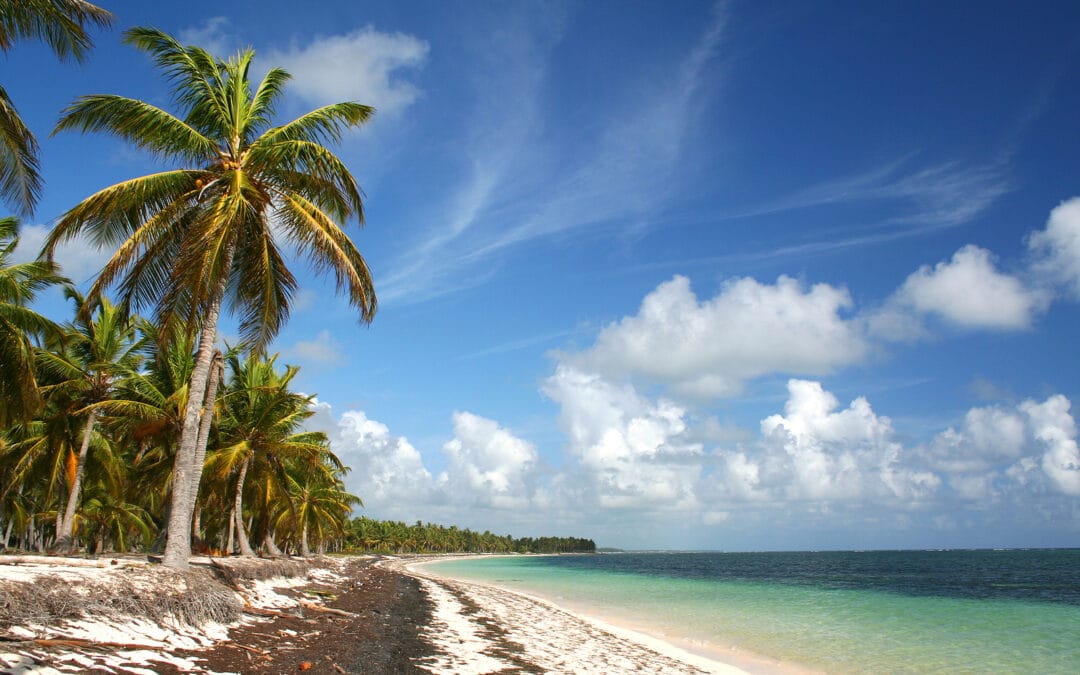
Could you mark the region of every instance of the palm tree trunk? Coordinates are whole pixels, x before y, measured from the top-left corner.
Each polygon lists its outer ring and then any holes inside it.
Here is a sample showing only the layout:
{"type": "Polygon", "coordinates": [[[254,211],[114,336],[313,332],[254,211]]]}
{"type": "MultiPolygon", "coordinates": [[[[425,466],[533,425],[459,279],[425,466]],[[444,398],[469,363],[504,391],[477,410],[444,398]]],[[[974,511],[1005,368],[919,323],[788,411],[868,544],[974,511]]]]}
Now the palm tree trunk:
{"type": "Polygon", "coordinates": [[[236,514],[235,509],[230,511],[225,549],[226,555],[232,555],[235,544],[235,532],[236,514]]]}
{"type": "Polygon", "coordinates": [[[279,549],[274,541],[273,535],[271,531],[267,530],[264,539],[264,544],[266,547],[267,553],[269,557],[277,558],[284,556],[283,552],[279,549]]]}
{"type": "MultiPolygon", "coordinates": [[[[203,406],[205,411],[214,411],[218,386],[223,376],[223,357],[221,351],[215,349],[203,406]]],[[[212,425],[213,415],[205,413],[201,416],[195,458],[193,464],[194,470],[200,474],[205,461],[209,435],[212,425]]],[[[197,501],[199,487],[197,483],[191,491],[190,502],[190,509],[194,512],[197,501]]],[[[198,529],[196,526],[194,536],[198,537],[198,529]]]]}
{"type": "Polygon", "coordinates": [[[195,463],[199,453],[199,432],[202,416],[213,415],[213,408],[204,406],[213,359],[217,324],[234,252],[235,244],[230,242],[227,246],[222,269],[226,271],[217,281],[212,300],[203,321],[196,359],[189,383],[189,393],[181,436],[173,471],[173,483],[172,504],[165,549],[162,562],[166,566],[178,569],[186,569],[191,555],[191,524],[194,505],[194,496],[198,490],[203,467],[195,463]]]}
{"type": "Polygon", "coordinates": [[[300,547],[300,555],[305,558],[310,557],[311,553],[308,542],[308,524],[305,518],[302,528],[300,547]]]}
{"type": "Polygon", "coordinates": [[[247,557],[255,557],[255,552],[251,547],[245,527],[242,518],[242,494],[247,472],[250,464],[250,457],[242,464],[237,483],[237,488],[234,505],[234,511],[236,527],[236,533],[241,555],[247,557]]]}
{"type": "Polygon", "coordinates": [[[53,551],[58,553],[67,554],[71,552],[74,546],[73,536],[74,518],[81,492],[81,486],[93,430],[96,420],[98,409],[91,410],[84,431],[76,466],[74,480],[70,490],[66,507],[63,517],[58,526],[57,538],[53,547],[53,551]]]}

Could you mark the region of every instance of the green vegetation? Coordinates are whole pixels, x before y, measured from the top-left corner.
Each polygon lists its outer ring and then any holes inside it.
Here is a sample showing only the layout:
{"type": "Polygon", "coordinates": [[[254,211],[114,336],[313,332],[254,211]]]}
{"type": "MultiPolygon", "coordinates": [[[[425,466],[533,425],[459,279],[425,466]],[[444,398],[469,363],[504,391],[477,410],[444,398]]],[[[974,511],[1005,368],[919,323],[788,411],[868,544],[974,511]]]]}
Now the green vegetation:
{"type": "MultiPolygon", "coordinates": [[[[104,297],[90,307],[87,300],[69,288],[76,315],[73,321],[44,332],[33,349],[33,375],[41,401],[35,413],[0,427],[0,533],[3,547],[67,552],[84,546],[92,551],[150,550],[167,525],[172,473],[190,373],[194,366],[190,343],[163,341],[154,324],[137,316],[125,317],[104,297]]],[[[301,423],[311,415],[310,398],[288,390],[296,367],[277,368],[276,358],[232,350],[224,357],[223,395],[217,399],[216,424],[207,429],[206,478],[196,500],[192,536],[205,551],[280,554],[281,549],[305,555],[343,544],[348,518],[359,499],[345,490],[343,480],[347,470],[332,451],[324,433],[302,431],[301,423]]],[[[12,275],[0,256],[0,281],[12,275]]]]}
{"type": "MultiPolygon", "coordinates": [[[[92,303],[68,286],[74,319],[60,326],[40,321],[30,323],[41,330],[18,334],[30,348],[31,379],[40,402],[32,411],[0,427],[0,547],[67,553],[84,547],[92,552],[153,550],[169,524],[173,471],[194,356],[191,340],[164,340],[156,324],[136,315],[127,316],[104,297],[92,303]]],[[[253,351],[230,350],[215,361],[215,379],[222,383],[212,424],[206,430],[206,454],[202,464],[203,483],[194,503],[192,538],[203,552],[277,555],[284,552],[305,556],[317,551],[408,553],[488,552],[549,553],[596,552],[593,540],[562,537],[519,538],[438,525],[349,518],[360,499],[346,491],[343,480],[348,471],[332,450],[325,434],[303,430],[303,422],[311,416],[310,398],[289,389],[298,367],[277,367],[277,355],[267,357],[253,351]]],[[[11,297],[12,315],[19,316],[21,293],[2,294],[28,275],[20,266],[7,266],[0,245],[0,300],[11,297]]],[[[36,288],[63,281],[51,273],[35,278],[36,288]]],[[[13,224],[7,241],[17,240],[13,224]]]]}
{"type": "Polygon", "coordinates": [[[349,552],[412,553],[444,553],[461,552],[484,553],[594,553],[597,549],[592,539],[565,537],[514,538],[508,535],[497,535],[487,531],[480,533],[471,530],[420,522],[410,525],[403,522],[375,520],[365,517],[353,518],[347,525],[341,550],[349,552]]]}
{"type": "Polygon", "coordinates": [[[151,56],[171,86],[177,115],[142,101],[115,95],[81,96],[63,112],[55,131],[103,132],[127,141],[159,157],[168,169],[103,188],[63,214],[46,240],[43,255],[51,260],[57,246],[83,234],[116,251],[88,292],[91,303],[115,286],[123,308],[152,307],[163,339],[197,336],[195,363],[191,371],[174,466],[164,565],[185,568],[191,552],[189,537],[210,426],[217,392],[215,338],[222,307],[231,307],[239,317],[240,338],[254,353],[262,352],[287,320],[296,282],[278,245],[285,241],[318,271],[331,272],[361,321],[370,322],[377,304],[367,263],[337,222],[364,222],[360,186],[341,160],[323,144],[338,141],[344,132],[365,123],[374,109],[351,101],[324,106],[277,127],[271,121],[290,75],[273,67],[254,88],[248,73],[255,52],[249,48],[224,61],[198,47],[184,45],[152,27],[126,30],[124,41],[151,56]]]}
{"type": "MultiPolygon", "coordinates": [[[[7,52],[17,43],[24,41],[43,41],[59,59],[83,61],[92,44],[87,28],[93,26],[108,26],[113,16],[107,11],[83,0],[0,0],[0,52],[7,52]]],[[[28,215],[33,211],[41,192],[42,186],[36,138],[23,121],[4,87],[0,84],[0,197],[23,214],[28,215]]]]}
{"type": "MultiPolygon", "coordinates": [[[[279,366],[265,350],[287,319],[296,283],[278,246],[286,243],[317,270],[331,273],[361,322],[371,322],[377,302],[366,262],[338,223],[364,223],[360,187],[343,162],[325,146],[366,121],[374,110],[354,101],[328,105],[276,126],[272,115],[290,75],[273,67],[258,84],[249,80],[250,48],[225,61],[149,27],[126,31],[124,41],[149,55],[172,86],[174,113],[142,101],[114,95],[82,96],[62,112],[56,131],[104,132],[150,152],[166,165],[162,171],[106,187],[71,208],[55,223],[38,261],[14,263],[19,222],[0,219],[0,546],[39,551],[162,551],[165,565],[185,568],[194,544],[205,551],[247,554],[339,550],[560,552],[594,550],[592,541],[560,538],[518,539],[422,524],[412,527],[349,517],[360,499],[344,490],[346,471],[323,433],[304,431],[312,399],[288,389],[298,369],[279,366]],[[59,245],[83,236],[116,251],[84,296],[71,286],[52,259],[59,245]],[[60,326],[31,309],[40,292],[59,284],[73,304],[72,320],[60,326]],[[241,346],[223,353],[214,344],[223,305],[238,313],[241,346]]],[[[43,40],[59,58],[83,59],[92,44],[86,28],[110,24],[111,14],[83,0],[0,0],[0,53],[23,40],[43,40]]],[[[0,86],[0,198],[22,213],[31,213],[42,187],[35,140],[0,86]]]]}

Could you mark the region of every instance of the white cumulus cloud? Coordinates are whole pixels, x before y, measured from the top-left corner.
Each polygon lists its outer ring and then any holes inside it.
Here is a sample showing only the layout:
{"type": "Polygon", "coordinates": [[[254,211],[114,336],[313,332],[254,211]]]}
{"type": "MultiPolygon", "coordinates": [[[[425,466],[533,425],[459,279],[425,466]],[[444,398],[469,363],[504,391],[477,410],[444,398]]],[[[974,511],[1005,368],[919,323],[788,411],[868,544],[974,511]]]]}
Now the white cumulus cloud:
{"type": "Polygon", "coordinates": [[[788,382],[789,397],[783,414],[772,415],[761,422],[762,441],[766,450],[768,463],[782,480],[786,496],[791,499],[824,500],[871,498],[918,500],[931,496],[941,480],[930,472],[914,470],[906,464],[902,446],[896,442],[890,419],[875,414],[866,398],[856,398],[846,409],[838,410],[839,401],[818,382],[793,379],[788,382]]]}
{"type": "Polygon", "coordinates": [[[934,267],[924,266],[909,276],[893,298],[895,302],[922,314],[934,314],[961,327],[1012,330],[1028,328],[1034,315],[1046,307],[1047,299],[1042,292],[1027,287],[1016,277],[999,272],[996,268],[990,252],[974,245],[968,245],[956,252],[950,262],[938,262],[934,267]]]}
{"type": "Polygon", "coordinates": [[[567,441],[567,449],[589,483],[587,492],[605,508],[686,508],[695,502],[694,485],[701,473],[700,462],[703,455],[701,444],[687,442],[683,437],[686,430],[685,411],[670,401],[652,402],[643,397],[629,384],[615,384],[599,376],[562,365],[544,383],[543,392],[561,406],[559,423],[567,441]]]}
{"type": "Polygon", "coordinates": [[[1076,423],[1070,412],[1071,403],[1067,397],[1057,394],[1040,403],[1030,399],[1013,408],[985,407],[969,409],[960,428],[949,428],[939,434],[920,452],[929,466],[948,475],[950,485],[965,499],[996,497],[1006,492],[1049,490],[1067,495],[1080,495],[1080,453],[1078,449],[1076,423]]]}
{"type": "Polygon", "coordinates": [[[1074,298],[1080,299],[1080,198],[1071,198],[1052,210],[1045,230],[1034,233],[1029,241],[1029,247],[1039,257],[1033,267],[1045,278],[1052,282],[1062,284],[1074,298]]]}
{"type": "Polygon", "coordinates": [[[266,62],[281,66],[295,77],[289,84],[289,90],[313,104],[322,105],[347,100],[374,106],[381,114],[390,114],[406,108],[420,95],[420,89],[400,75],[400,71],[418,67],[425,61],[429,48],[427,42],[403,33],[385,33],[369,26],[342,35],[320,36],[308,45],[266,51],[266,62]]]}
{"type": "Polygon", "coordinates": [[[454,438],[442,447],[448,458],[448,469],[439,476],[439,485],[448,492],[449,499],[498,508],[519,509],[529,506],[537,460],[537,452],[533,445],[515,436],[492,420],[466,412],[457,412],[453,414],[454,438]]]}
{"type": "Polygon", "coordinates": [[[433,497],[433,480],[419,452],[405,437],[393,435],[385,424],[368,418],[364,412],[352,410],[344,412],[339,419],[335,417],[329,404],[316,402],[313,407],[316,415],[308,421],[307,427],[327,433],[334,452],[351,470],[346,479],[347,488],[362,499],[366,507],[393,513],[408,514],[416,505],[428,503],[433,497]]]}
{"type": "Polygon", "coordinates": [[[1027,432],[1024,418],[1017,412],[995,407],[971,408],[965,415],[964,422],[960,429],[949,428],[937,435],[929,445],[925,453],[930,465],[940,470],[952,473],[985,471],[1005,460],[1015,459],[1024,452],[1027,442],[1027,432]]]}
{"type": "Polygon", "coordinates": [[[571,365],[610,375],[636,374],[670,385],[678,393],[699,397],[731,396],[737,394],[747,380],[772,372],[821,375],[862,360],[868,350],[856,323],[841,316],[852,304],[847,291],[821,283],[805,290],[798,281],[782,275],[773,286],[748,278],[729,280],[715,297],[699,302],[686,277],[678,276],[658,286],[643,299],[639,312],[603,329],[592,348],[584,353],[563,357],[571,365]]]}
{"type": "Polygon", "coordinates": [[[1020,408],[1028,415],[1034,437],[1045,450],[1041,458],[1041,467],[1056,488],[1063,493],[1075,496],[1080,495],[1080,450],[1077,443],[1075,421],[1069,412],[1071,403],[1064,395],[1054,395],[1041,404],[1030,401],[1023,403],[1020,408]]]}
{"type": "MultiPolygon", "coordinates": [[[[84,284],[96,278],[113,253],[113,249],[100,249],[84,237],[80,236],[57,247],[55,251],[54,260],[61,268],[60,272],[77,284],[84,284]]],[[[51,230],[47,225],[21,225],[19,231],[19,244],[12,257],[15,262],[27,262],[37,258],[51,230]]]]}

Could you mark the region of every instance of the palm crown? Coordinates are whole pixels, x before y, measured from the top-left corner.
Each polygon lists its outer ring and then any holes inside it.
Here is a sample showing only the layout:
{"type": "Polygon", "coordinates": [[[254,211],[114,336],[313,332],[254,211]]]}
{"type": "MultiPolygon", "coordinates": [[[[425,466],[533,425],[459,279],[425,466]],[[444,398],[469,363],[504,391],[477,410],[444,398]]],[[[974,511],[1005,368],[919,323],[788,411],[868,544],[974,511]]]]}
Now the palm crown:
{"type": "Polygon", "coordinates": [[[337,224],[351,218],[364,222],[360,188],[342,161],[322,144],[339,140],[343,130],[363,123],[373,112],[370,107],[348,101],[319,108],[282,126],[271,126],[271,118],[289,75],[281,69],[271,69],[253,92],[247,75],[254,53],[249,49],[224,62],[197,47],[185,46],[154,28],[137,28],[125,32],[125,41],[151,54],[173,84],[174,103],[185,112],[180,117],[145,102],[114,95],[83,96],[65,110],[55,130],[105,131],[182,166],[119,183],[92,195],[63,216],[47,241],[45,251],[50,256],[58,244],[86,231],[98,245],[119,247],[87,295],[92,298],[117,283],[122,306],[156,305],[158,322],[167,332],[182,325],[190,331],[221,297],[218,285],[240,316],[241,338],[257,349],[266,345],[285,321],[296,280],[286,267],[276,234],[309,257],[317,271],[333,271],[339,287],[367,321],[374,315],[376,301],[367,265],[353,243],[337,224]]]}

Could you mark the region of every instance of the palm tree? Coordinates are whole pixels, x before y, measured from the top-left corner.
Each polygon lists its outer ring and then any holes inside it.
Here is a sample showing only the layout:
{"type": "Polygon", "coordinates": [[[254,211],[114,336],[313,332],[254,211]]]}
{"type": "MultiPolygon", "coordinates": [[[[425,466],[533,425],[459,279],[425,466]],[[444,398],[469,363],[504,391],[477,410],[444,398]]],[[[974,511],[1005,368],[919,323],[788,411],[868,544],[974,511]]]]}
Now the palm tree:
{"type": "Polygon", "coordinates": [[[67,281],[58,275],[56,266],[48,262],[39,261],[17,264],[8,262],[18,244],[18,224],[15,218],[0,218],[0,371],[3,375],[0,379],[0,429],[18,421],[28,421],[41,406],[41,398],[34,369],[34,350],[33,339],[57,330],[55,324],[28,308],[38,292],[52,285],[67,281]]]}
{"type": "Polygon", "coordinates": [[[118,382],[136,373],[143,360],[143,341],[137,338],[134,323],[105,298],[98,298],[96,312],[91,308],[83,296],[70,287],[65,293],[75,304],[75,318],[52,350],[42,350],[38,357],[40,366],[56,383],[43,388],[44,393],[60,390],[80,407],[71,414],[86,417],[75,471],[63,516],[60,520],[54,550],[67,553],[73,546],[72,536],[90,442],[100,414],[117,392],[118,382]]]}
{"type": "Polygon", "coordinates": [[[207,394],[218,317],[224,300],[239,313],[241,338],[249,348],[264,349],[287,318],[296,280],[286,267],[278,245],[286,243],[311,259],[316,270],[331,272],[362,320],[369,323],[377,306],[371,277],[363,257],[337,223],[353,217],[362,225],[363,207],[359,187],[343,162],[323,145],[367,120],[374,110],[358,103],[344,102],[319,108],[283,125],[271,127],[271,117],[289,74],[273,67],[253,91],[247,74],[254,53],[250,48],[223,62],[195,46],[185,46],[157,29],[137,28],[125,32],[125,41],[150,54],[172,84],[175,103],[182,110],[180,117],[141,101],[109,94],[81,97],[64,111],[56,130],[102,131],[123,138],[178,166],[127,181],[102,189],[66,213],[49,236],[43,253],[51,258],[56,246],[86,231],[98,242],[119,247],[89,291],[90,299],[117,283],[122,307],[155,304],[157,322],[166,333],[198,334],[198,344],[174,471],[172,502],[164,564],[184,568],[190,555],[189,531],[201,470],[196,461],[202,415],[213,415],[214,401],[207,394]]]}
{"type": "Polygon", "coordinates": [[[257,502],[261,507],[259,515],[264,534],[270,532],[268,508],[287,493],[286,465],[290,460],[305,459],[312,462],[324,452],[326,438],[324,433],[299,431],[303,421],[313,415],[310,405],[312,398],[289,391],[288,385],[299,370],[288,366],[283,374],[275,369],[276,356],[266,359],[252,352],[243,360],[233,351],[227,360],[232,375],[221,401],[222,410],[218,431],[218,446],[207,462],[209,471],[220,477],[233,477],[235,528],[242,555],[253,556],[244,522],[244,494],[249,472],[259,475],[257,502]],[[276,492],[278,499],[273,498],[270,492],[276,492]]]}
{"type": "MultiPolygon", "coordinates": [[[[104,27],[111,23],[113,15],[101,8],[81,0],[0,0],[0,51],[7,52],[20,40],[43,40],[62,61],[71,58],[81,62],[92,44],[86,29],[92,25],[104,27]]],[[[24,214],[31,213],[41,190],[36,140],[19,115],[5,89],[0,85],[0,195],[24,214]]]]}
{"type": "Polygon", "coordinates": [[[281,530],[283,526],[291,526],[293,538],[299,538],[299,554],[305,558],[311,555],[310,545],[313,537],[316,544],[323,544],[332,535],[342,535],[345,531],[345,525],[354,505],[362,505],[362,500],[346,491],[342,478],[347,471],[328,447],[324,446],[323,451],[311,461],[292,461],[286,467],[288,498],[279,503],[276,523],[281,530]]]}

